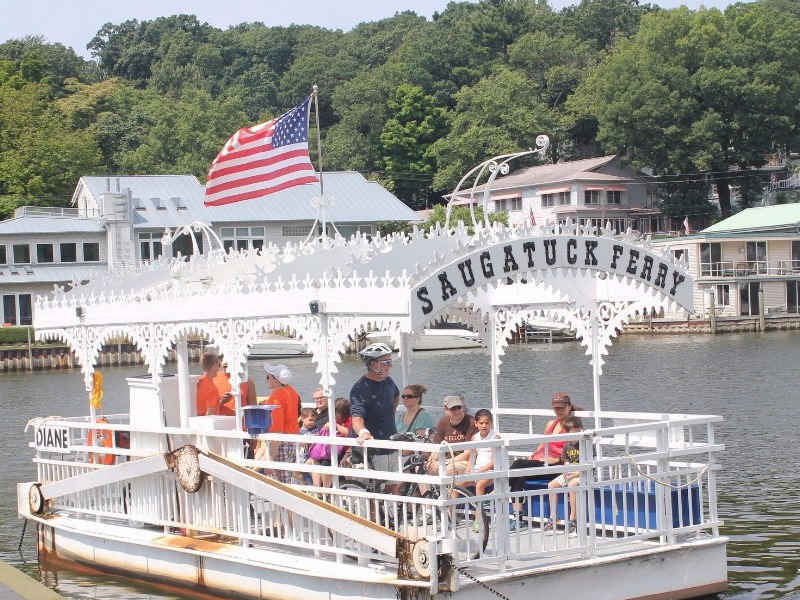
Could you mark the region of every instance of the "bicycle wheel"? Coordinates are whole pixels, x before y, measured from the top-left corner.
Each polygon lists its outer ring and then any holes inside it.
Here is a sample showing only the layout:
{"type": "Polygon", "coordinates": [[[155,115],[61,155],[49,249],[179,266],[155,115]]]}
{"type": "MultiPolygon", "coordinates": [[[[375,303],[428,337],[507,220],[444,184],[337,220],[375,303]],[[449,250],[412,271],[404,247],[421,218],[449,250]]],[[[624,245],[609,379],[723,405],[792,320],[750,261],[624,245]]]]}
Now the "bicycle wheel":
{"type": "Polygon", "coordinates": [[[474,494],[465,488],[455,486],[451,491],[451,497],[460,501],[451,507],[448,516],[450,527],[458,541],[459,560],[467,560],[478,558],[487,545],[489,536],[489,517],[479,502],[474,500],[474,494]]]}
{"type": "Polygon", "coordinates": [[[374,520],[372,516],[371,503],[368,498],[351,495],[350,492],[360,492],[365,493],[368,491],[366,485],[358,481],[352,480],[340,481],[338,488],[344,493],[340,496],[340,505],[342,509],[353,514],[370,520],[374,520]]]}

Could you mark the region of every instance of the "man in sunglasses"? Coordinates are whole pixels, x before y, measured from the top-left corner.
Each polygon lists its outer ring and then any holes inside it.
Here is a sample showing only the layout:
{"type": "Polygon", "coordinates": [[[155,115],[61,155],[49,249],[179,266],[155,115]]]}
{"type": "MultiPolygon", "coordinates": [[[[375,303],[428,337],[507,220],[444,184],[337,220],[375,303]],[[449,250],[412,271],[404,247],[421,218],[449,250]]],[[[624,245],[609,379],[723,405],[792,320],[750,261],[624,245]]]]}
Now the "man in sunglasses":
{"type": "MultiPolygon", "coordinates": [[[[451,444],[471,440],[478,431],[473,417],[467,414],[464,396],[458,392],[445,397],[443,402],[446,414],[437,422],[433,436],[434,443],[446,442],[451,444]]],[[[463,474],[468,468],[470,454],[468,450],[449,455],[445,467],[445,474],[450,475],[455,474],[463,474]]],[[[429,457],[427,464],[427,471],[431,474],[439,474],[439,457],[438,453],[432,453],[429,457]]]]}
{"type": "MultiPolygon", "coordinates": [[[[360,444],[369,439],[389,440],[391,435],[396,434],[395,412],[400,400],[400,392],[398,387],[389,375],[392,364],[391,348],[382,343],[374,343],[364,348],[360,353],[366,365],[366,372],[353,386],[350,393],[350,408],[353,430],[360,444]]],[[[376,449],[368,452],[375,470],[398,471],[398,452],[385,449],[376,449]]],[[[386,485],[387,492],[396,489],[399,485],[386,485]]]]}

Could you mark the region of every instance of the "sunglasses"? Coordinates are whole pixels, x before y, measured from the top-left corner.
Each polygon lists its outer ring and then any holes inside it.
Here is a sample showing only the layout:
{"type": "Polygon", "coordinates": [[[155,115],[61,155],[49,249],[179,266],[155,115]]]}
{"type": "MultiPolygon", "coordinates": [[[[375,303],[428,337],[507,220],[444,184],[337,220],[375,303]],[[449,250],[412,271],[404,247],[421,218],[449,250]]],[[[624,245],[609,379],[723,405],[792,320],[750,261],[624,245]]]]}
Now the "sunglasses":
{"type": "Polygon", "coordinates": [[[418,396],[411,394],[403,394],[402,393],[401,398],[406,399],[414,398],[418,398],[418,396]]]}
{"type": "Polygon", "coordinates": [[[328,398],[325,396],[322,396],[318,397],[313,397],[313,400],[317,401],[320,400],[325,400],[328,398]]]}
{"type": "Polygon", "coordinates": [[[455,406],[449,407],[449,410],[453,411],[457,411],[465,409],[463,405],[457,405],[459,406],[455,406]]]}
{"type": "Polygon", "coordinates": [[[391,366],[393,363],[392,359],[386,359],[384,360],[378,360],[379,363],[389,366],[391,366]]]}

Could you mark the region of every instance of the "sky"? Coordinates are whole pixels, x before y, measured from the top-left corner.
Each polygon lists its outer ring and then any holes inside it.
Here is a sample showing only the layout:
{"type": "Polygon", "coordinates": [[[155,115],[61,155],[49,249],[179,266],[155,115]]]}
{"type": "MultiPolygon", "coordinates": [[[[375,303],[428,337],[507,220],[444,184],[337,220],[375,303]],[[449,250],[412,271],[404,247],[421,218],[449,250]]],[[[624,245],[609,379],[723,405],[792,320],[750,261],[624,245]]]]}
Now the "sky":
{"type": "MultiPolygon", "coordinates": [[[[429,19],[446,8],[448,0],[237,0],[0,0],[0,43],[27,35],[43,35],[49,43],[59,42],[86,58],[90,58],[86,46],[105,23],[119,24],[130,19],[147,20],[179,14],[194,14],[201,21],[221,29],[244,22],[262,21],[269,26],[286,26],[292,24],[307,24],[348,31],[360,23],[376,21],[406,10],[411,10],[429,19]]],[[[701,6],[723,8],[729,4],[731,0],[649,0],[654,4],[667,8],[683,5],[695,10],[701,6]]],[[[580,0],[550,0],[550,5],[557,10],[576,3],[580,0]]]]}

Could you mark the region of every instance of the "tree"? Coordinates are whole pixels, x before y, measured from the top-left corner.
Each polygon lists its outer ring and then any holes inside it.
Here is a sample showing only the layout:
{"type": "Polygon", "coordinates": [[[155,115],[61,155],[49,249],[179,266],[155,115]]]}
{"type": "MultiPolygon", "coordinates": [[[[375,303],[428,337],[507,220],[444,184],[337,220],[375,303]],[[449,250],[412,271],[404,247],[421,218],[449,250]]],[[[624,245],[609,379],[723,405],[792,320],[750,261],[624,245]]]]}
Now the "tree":
{"type": "Polygon", "coordinates": [[[388,103],[391,116],[387,121],[380,136],[383,149],[385,176],[390,181],[392,190],[402,200],[414,208],[424,208],[428,200],[428,193],[432,180],[435,162],[428,152],[432,143],[441,136],[445,128],[444,109],[435,105],[432,97],[425,94],[421,87],[405,84],[397,88],[388,103]]]}
{"type": "MultiPolygon", "coordinates": [[[[394,232],[411,233],[414,226],[423,231],[427,231],[438,226],[444,227],[447,219],[447,205],[438,204],[428,211],[427,215],[421,223],[393,222],[379,222],[377,226],[378,230],[384,236],[394,232]]],[[[461,222],[468,226],[468,230],[471,235],[475,232],[472,223],[472,217],[468,206],[453,206],[449,223],[450,227],[455,228],[461,222]]],[[[489,223],[497,223],[508,224],[508,212],[493,212],[489,214],[489,223]]],[[[483,207],[477,204],[474,208],[475,219],[480,225],[483,221],[483,207]]]]}
{"type": "Polygon", "coordinates": [[[436,141],[430,149],[437,162],[437,171],[434,178],[434,190],[451,191],[463,175],[476,165],[496,155],[519,151],[534,147],[536,137],[542,133],[552,131],[557,119],[553,112],[538,99],[537,85],[522,72],[503,67],[489,77],[483,79],[471,88],[465,88],[458,93],[456,109],[448,113],[450,130],[447,136],[436,141]]]}
{"type": "Polygon", "coordinates": [[[730,168],[747,169],[764,165],[764,156],[776,148],[797,148],[800,140],[797,124],[800,120],[800,55],[785,49],[800,47],[800,20],[762,3],[733,4],[724,14],[715,9],[692,12],[685,8],[646,14],[634,39],[620,42],[617,50],[608,57],[568,103],[578,116],[594,115],[598,124],[598,139],[611,151],[624,152],[631,149],[635,166],[651,168],[657,175],[709,172],[718,194],[722,217],[730,215],[730,168]]]}

